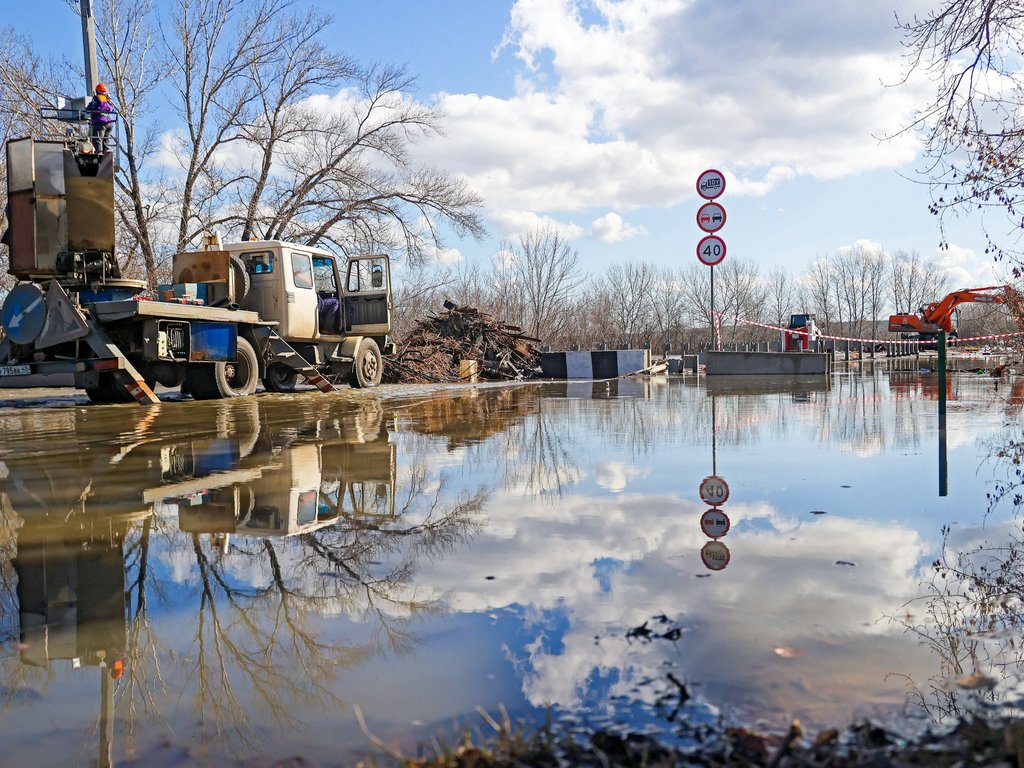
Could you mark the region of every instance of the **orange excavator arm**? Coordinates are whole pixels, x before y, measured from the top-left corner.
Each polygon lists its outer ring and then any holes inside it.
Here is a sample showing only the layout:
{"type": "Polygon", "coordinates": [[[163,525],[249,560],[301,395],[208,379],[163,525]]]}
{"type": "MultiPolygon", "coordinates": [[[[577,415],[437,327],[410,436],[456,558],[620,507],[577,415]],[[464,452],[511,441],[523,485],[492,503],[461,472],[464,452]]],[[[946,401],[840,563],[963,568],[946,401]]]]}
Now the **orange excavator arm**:
{"type": "Polygon", "coordinates": [[[961,304],[973,302],[1003,304],[1007,302],[1013,289],[1008,286],[993,286],[984,288],[964,289],[952,292],[938,302],[934,302],[922,307],[918,313],[896,314],[889,316],[889,332],[913,332],[927,334],[936,334],[943,330],[948,333],[952,331],[952,318],[954,309],[961,304]]]}

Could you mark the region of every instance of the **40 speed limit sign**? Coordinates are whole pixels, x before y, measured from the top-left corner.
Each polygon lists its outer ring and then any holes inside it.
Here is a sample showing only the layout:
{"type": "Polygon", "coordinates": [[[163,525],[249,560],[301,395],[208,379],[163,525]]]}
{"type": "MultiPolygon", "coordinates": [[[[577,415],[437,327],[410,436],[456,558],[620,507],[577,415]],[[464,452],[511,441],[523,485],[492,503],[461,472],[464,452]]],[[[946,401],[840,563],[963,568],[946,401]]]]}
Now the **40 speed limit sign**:
{"type": "Polygon", "coordinates": [[[710,505],[717,506],[725,503],[729,497],[729,489],[728,485],[724,479],[714,475],[704,478],[699,487],[699,493],[701,500],[710,505]]]}
{"type": "Polygon", "coordinates": [[[697,246],[697,256],[700,262],[708,266],[714,266],[724,260],[726,253],[726,244],[721,238],[715,235],[710,235],[701,239],[697,246]]]}

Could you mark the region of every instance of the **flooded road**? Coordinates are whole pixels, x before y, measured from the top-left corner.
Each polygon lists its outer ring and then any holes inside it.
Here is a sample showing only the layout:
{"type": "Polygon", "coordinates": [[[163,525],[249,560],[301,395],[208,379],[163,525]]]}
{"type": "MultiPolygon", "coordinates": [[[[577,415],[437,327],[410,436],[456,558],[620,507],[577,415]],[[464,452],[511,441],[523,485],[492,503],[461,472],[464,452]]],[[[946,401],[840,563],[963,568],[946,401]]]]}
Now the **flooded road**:
{"type": "Polygon", "coordinates": [[[375,752],[367,733],[408,750],[438,734],[451,744],[478,708],[512,715],[654,731],[685,740],[715,721],[782,728],[797,716],[812,730],[866,715],[926,724],[994,702],[1017,704],[1021,525],[1018,515],[1024,384],[959,373],[948,386],[948,496],[939,496],[935,375],[877,367],[818,380],[634,380],[273,395],[215,402],[169,401],[152,407],[79,405],[58,399],[0,402],[0,739],[11,764],[268,764],[297,754],[320,766],[375,752]],[[709,521],[699,488],[711,474],[723,479],[729,494],[709,521]]]}

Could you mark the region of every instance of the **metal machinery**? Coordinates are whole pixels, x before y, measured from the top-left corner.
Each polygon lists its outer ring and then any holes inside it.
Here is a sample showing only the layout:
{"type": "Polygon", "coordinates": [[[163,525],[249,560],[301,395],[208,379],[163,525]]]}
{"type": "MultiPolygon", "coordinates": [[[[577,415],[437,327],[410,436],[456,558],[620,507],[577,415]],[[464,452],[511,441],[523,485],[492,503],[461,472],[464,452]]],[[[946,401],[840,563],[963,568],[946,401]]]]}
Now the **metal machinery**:
{"type": "Polygon", "coordinates": [[[783,332],[783,351],[808,351],[812,349],[812,343],[818,332],[814,320],[814,314],[801,313],[791,315],[787,330],[783,332]]]}
{"type": "Polygon", "coordinates": [[[890,315],[888,329],[893,333],[915,334],[920,341],[933,341],[941,331],[949,334],[953,333],[953,311],[962,303],[981,303],[1004,304],[1018,301],[1016,291],[1008,286],[992,286],[972,289],[963,289],[952,292],[939,301],[930,303],[920,308],[917,313],[899,313],[890,315]]]}
{"type": "MultiPolygon", "coordinates": [[[[290,391],[300,376],[324,392],[343,380],[356,387],[376,386],[382,375],[382,353],[394,349],[389,338],[391,305],[390,266],[386,255],[340,258],[320,249],[277,240],[222,245],[217,234],[207,236],[202,250],[175,255],[171,283],[149,293],[145,282],[122,276],[115,253],[114,176],[117,171],[116,131],[113,151],[101,152],[89,142],[85,99],[73,99],[61,107],[42,111],[64,131],[55,136],[14,138],[6,144],[9,227],[3,238],[10,251],[9,272],[19,280],[0,307],[0,377],[12,386],[58,386],[71,381],[97,402],[158,402],[152,387],[184,385],[194,398],[207,399],[252,395],[261,380],[268,391],[290,391]]],[[[91,10],[82,0],[87,77],[91,88],[95,79],[91,10]]]]}

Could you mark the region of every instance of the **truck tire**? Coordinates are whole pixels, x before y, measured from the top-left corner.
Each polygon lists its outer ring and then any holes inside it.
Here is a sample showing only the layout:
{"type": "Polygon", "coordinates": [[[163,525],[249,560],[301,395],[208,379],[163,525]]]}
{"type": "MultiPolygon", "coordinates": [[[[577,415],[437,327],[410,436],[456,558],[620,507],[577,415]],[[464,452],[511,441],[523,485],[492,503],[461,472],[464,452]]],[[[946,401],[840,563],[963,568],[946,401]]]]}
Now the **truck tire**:
{"type": "Polygon", "coordinates": [[[234,275],[234,281],[235,295],[231,298],[235,303],[240,304],[246,299],[251,287],[251,278],[241,258],[234,254],[229,254],[229,261],[230,267],[234,275]]]}
{"type": "Polygon", "coordinates": [[[186,370],[186,382],[189,391],[194,399],[214,399],[247,396],[255,393],[258,382],[258,360],[252,345],[244,338],[238,336],[236,360],[232,363],[192,364],[186,370]]]}
{"type": "Polygon", "coordinates": [[[263,378],[263,384],[266,390],[272,392],[290,392],[294,390],[298,377],[298,373],[293,369],[281,363],[273,363],[267,366],[266,374],[263,378]]]}
{"type": "Polygon", "coordinates": [[[357,349],[351,371],[349,375],[349,384],[354,388],[365,388],[377,386],[381,382],[382,370],[382,357],[378,346],[373,339],[367,338],[362,340],[357,349]]]}

